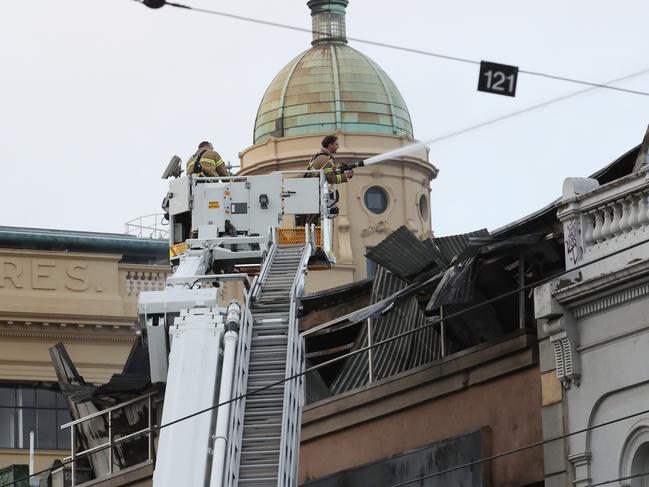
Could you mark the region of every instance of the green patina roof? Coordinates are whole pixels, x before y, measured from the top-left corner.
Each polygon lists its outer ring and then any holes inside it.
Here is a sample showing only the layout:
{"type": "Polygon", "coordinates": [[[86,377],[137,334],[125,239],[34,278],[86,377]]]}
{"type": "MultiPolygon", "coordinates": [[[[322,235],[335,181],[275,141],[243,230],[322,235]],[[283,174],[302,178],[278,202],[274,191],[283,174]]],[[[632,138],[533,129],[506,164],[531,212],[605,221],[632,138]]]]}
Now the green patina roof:
{"type": "Polygon", "coordinates": [[[254,130],[254,143],[263,143],[271,137],[284,137],[341,131],[413,136],[411,120],[406,104],[395,84],[383,70],[369,58],[346,44],[344,13],[347,0],[310,0],[309,5],[312,9],[314,32],[313,47],[299,55],[280,71],[268,88],[260,104],[254,130]]]}

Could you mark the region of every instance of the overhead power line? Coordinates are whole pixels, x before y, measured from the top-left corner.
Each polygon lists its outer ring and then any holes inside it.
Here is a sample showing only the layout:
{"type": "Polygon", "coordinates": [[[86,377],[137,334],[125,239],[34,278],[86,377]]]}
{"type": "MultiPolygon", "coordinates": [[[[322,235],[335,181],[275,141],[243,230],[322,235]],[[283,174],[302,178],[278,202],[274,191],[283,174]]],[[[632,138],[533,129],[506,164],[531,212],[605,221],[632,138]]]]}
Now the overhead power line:
{"type": "MultiPolygon", "coordinates": [[[[183,9],[237,20],[252,23],[305,33],[315,33],[325,36],[329,33],[315,31],[312,29],[240,15],[173,2],[166,2],[166,5],[183,9]]],[[[457,62],[469,64],[480,65],[481,61],[420,49],[365,39],[347,36],[347,39],[354,42],[406,52],[457,62]]],[[[541,72],[523,69],[519,69],[519,73],[523,73],[533,76],[590,86],[596,88],[608,89],[626,93],[644,96],[649,96],[649,92],[624,88],[610,85],[611,82],[603,83],[594,82],[541,72]]],[[[133,0],[139,3],[144,3],[143,0],[133,0]]]]}
{"type": "Polygon", "coordinates": [[[642,473],[636,474],[612,479],[594,484],[590,484],[586,487],[597,487],[613,483],[620,482],[625,480],[629,480],[641,477],[648,476],[649,476],[649,472],[644,472],[642,473]]]}
{"type": "MultiPolygon", "coordinates": [[[[649,414],[649,409],[631,414],[568,433],[548,439],[530,444],[494,455],[473,461],[437,472],[420,476],[411,480],[391,485],[391,487],[402,487],[416,483],[431,478],[436,477],[467,468],[510,455],[545,445],[552,442],[564,439],[596,429],[613,424],[645,414],[649,414]]],[[[614,482],[616,480],[609,480],[598,485],[614,482]]]]}
{"type": "MultiPolygon", "coordinates": [[[[649,243],[649,238],[610,253],[593,260],[570,269],[528,284],[522,287],[495,297],[446,316],[442,319],[436,319],[422,326],[356,350],[309,368],[301,372],[256,389],[223,402],[211,406],[188,415],[158,426],[152,427],[151,432],[158,431],[227,405],[277,386],[289,381],[294,380],[320,369],[358,354],[362,353],[437,325],[442,321],[454,318],[512,295],[517,294],[521,291],[549,282],[565,274],[594,264],[600,261],[637,247],[644,244],[649,243]]],[[[649,410],[645,410],[583,429],[521,447],[486,458],[477,460],[471,463],[476,464],[502,457],[585,432],[644,414],[649,414],[649,410]]],[[[34,476],[41,475],[50,471],[49,468],[17,480],[7,485],[9,487],[34,476]]],[[[75,460],[91,455],[108,448],[108,444],[86,454],[76,456],[75,460]]],[[[471,465],[467,464],[430,475],[434,476],[463,468],[471,465]]],[[[150,432],[146,431],[130,436],[128,440],[146,435],[150,432]]],[[[62,465],[71,464],[71,459],[62,463],[62,465]]],[[[421,477],[414,480],[402,485],[419,481],[421,477]]]]}
{"type": "MultiPolygon", "coordinates": [[[[438,142],[471,132],[478,129],[495,124],[502,121],[519,116],[538,109],[544,108],[594,90],[599,88],[595,86],[577,91],[541,102],[537,104],[500,116],[439,136],[426,142],[425,145],[431,145],[438,142]]],[[[609,83],[624,81],[649,73],[649,68],[647,68],[635,73],[611,80],[609,83]]]]}

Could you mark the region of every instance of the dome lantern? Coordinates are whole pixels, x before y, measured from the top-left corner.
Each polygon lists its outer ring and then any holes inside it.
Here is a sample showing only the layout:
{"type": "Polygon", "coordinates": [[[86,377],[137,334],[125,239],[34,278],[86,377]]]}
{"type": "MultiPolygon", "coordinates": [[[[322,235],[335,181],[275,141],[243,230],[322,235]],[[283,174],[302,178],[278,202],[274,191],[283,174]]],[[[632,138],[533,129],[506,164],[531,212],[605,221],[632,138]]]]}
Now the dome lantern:
{"type": "Polygon", "coordinates": [[[346,34],[346,8],[348,4],[348,0],[310,0],[307,4],[311,10],[313,37],[312,45],[316,45],[324,43],[336,42],[347,43],[346,34]]]}

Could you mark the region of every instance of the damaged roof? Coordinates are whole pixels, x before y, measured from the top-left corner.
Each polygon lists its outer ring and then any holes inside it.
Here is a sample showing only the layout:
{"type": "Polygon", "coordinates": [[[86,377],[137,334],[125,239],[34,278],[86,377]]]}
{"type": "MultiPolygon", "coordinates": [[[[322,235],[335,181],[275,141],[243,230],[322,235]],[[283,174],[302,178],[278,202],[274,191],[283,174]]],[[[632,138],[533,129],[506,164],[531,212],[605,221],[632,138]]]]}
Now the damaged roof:
{"type": "MultiPolygon", "coordinates": [[[[447,352],[461,350],[509,332],[520,327],[519,296],[510,292],[518,290],[521,273],[536,278],[563,266],[563,249],[561,244],[543,232],[505,237],[492,237],[484,230],[459,235],[421,241],[405,227],[401,227],[368,253],[368,257],[379,265],[373,285],[370,305],[334,318],[303,333],[307,346],[307,355],[314,365],[385,340],[389,342],[374,349],[372,355],[372,380],[379,380],[426,364],[441,358],[441,338],[438,324],[441,318],[440,308],[444,307],[446,331],[444,347],[447,352]],[[491,302],[498,295],[506,295],[507,299],[491,302]],[[372,328],[372,338],[368,340],[368,321],[372,328]],[[476,310],[471,308],[485,300],[485,305],[476,310]],[[323,341],[327,343],[326,348],[318,348],[323,341]],[[407,333],[421,328],[421,332],[407,333]]],[[[328,386],[330,394],[336,394],[365,385],[369,380],[369,354],[363,351],[321,369],[325,385],[319,383],[320,390],[328,386]]],[[[530,326],[533,316],[530,295],[526,294],[527,308],[522,311],[530,326]]],[[[326,292],[319,293],[319,299],[325,299],[326,292]]]]}
{"type": "Polygon", "coordinates": [[[396,275],[408,281],[419,280],[429,276],[422,275],[428,271],[441,270],[449,267],[457,255],[472,244],[476,240],[480,241],[489,237],[489,232],[485,229],[464,234],[421,240],[405,226],[401,226],[387,238],[368,251],[366,257],[396,275]]]}

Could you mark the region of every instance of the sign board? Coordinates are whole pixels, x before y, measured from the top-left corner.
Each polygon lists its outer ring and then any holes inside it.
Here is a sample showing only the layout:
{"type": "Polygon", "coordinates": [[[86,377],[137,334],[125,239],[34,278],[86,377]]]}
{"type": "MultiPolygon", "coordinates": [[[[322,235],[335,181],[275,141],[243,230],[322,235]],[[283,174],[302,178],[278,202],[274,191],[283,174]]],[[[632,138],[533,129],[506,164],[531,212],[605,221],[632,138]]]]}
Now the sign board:
{"type": "Polygon", "coordinates": [[[480,70],[478,87],[478,91],[482,91],[501,95],[514,97],[516,92],[517,80],[519,67],[515,66],[506,65],[482,61],[480,66],[480,70]]]}

